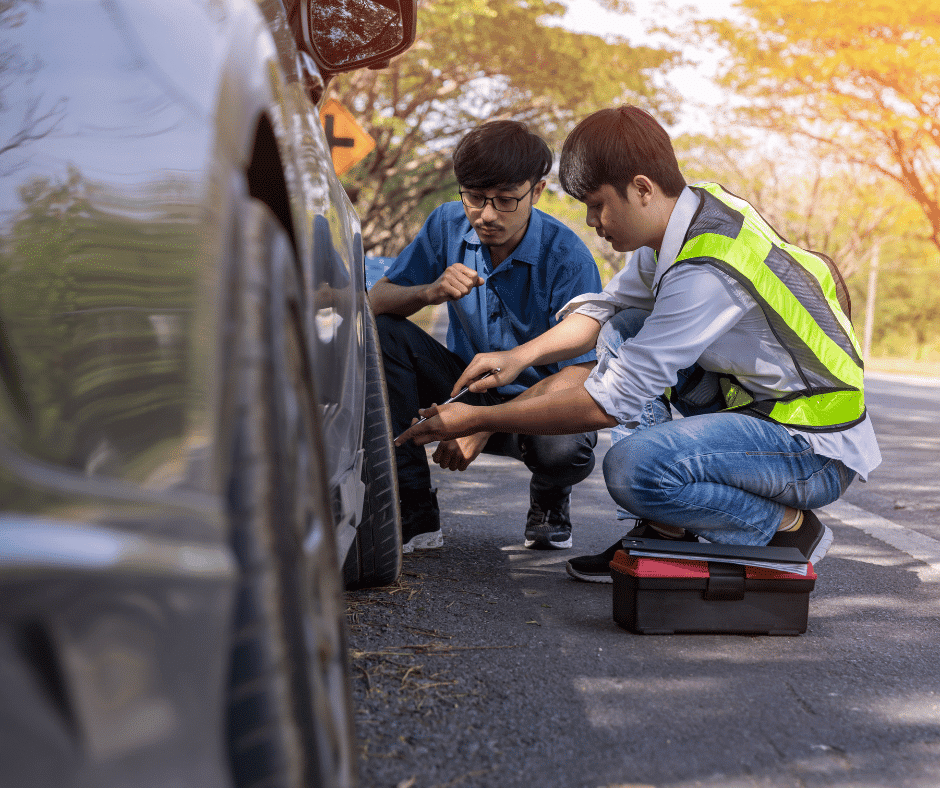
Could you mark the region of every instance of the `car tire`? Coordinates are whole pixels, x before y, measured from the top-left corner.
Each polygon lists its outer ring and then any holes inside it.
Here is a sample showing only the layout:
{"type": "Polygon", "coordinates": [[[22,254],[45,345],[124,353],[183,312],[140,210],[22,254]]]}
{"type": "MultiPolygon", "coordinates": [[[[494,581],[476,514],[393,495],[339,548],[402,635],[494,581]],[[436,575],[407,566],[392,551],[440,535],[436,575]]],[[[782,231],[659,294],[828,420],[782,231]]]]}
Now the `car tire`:
{"type": "Polygon", "coordinates": [[[365,337],[366,355],[366,402],[363,435],[364,456],[362,478],[366,488],[362,520],[357,529],[357,535],[347,555],[343,569],[345,587],[350,590],[389,585],[399,578],[402,565],[402,543],[401,518],[394,447],[384,370],[375,319],[368,302],[364,311],[366,323],[365,337]]]}
{"type": "Polygon", "coordinates": [[[232,451],[227,494],[234,552],[240,569],[228,689],[227,738],[233,785],[278,788],[346,788],[356,784],[352,705],[347,665],[345,617],[324,469],[320,425],[304,337],[302,299],[291,239],[264,204],[246,197],[234,223],[232,250],[237,308],[230,322],[226,352],[231,365],[232,451]]]}

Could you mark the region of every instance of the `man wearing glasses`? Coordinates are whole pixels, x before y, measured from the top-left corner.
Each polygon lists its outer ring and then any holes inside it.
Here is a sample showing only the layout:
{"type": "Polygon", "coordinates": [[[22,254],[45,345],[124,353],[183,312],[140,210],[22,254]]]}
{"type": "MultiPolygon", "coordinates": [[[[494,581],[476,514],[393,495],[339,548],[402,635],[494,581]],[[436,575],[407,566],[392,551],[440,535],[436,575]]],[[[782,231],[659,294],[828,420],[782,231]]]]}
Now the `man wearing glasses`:
{"type": "MultiPolygon", "coordinates": [[[[395,436],[406,430],[420,409],[446,400],[469,362],[477,353],[511,349],[544,333],[557,322],[555,315],[572,297],[601,289],[600,275],[590,252],[573,231],[535,207],[552,164],[552,154],[545,142],[518,121],[490,121],[469,132],[456,146],[452,159],[462,201],[447,202],[431,213],[417,236],[370,291],[370,300],[377,319],[395,436]],[[448,303],[449,323],[446,348],[406,318],[425,306],[448,303]]],[[[432,459],[444,469],[464,471],[482,451],[522,460],[531,471],[530,506],[525,526],[525,546],[536,549],[571,548],[570,494],[573,485],[587,477],[594,467],[595,431],[572,435],[542,436],[484,433],[439,443],[432,459]]],[[[424,448],[410,442],[396,449],[405,552],[442,546],[439,509],[424,448]]],[[[527,368],[511,385],[464,397],[463,401],[480,405],[505,403],[566,366],[592,368],[596,357],[593,351],[569,360],[527,368]]]]}

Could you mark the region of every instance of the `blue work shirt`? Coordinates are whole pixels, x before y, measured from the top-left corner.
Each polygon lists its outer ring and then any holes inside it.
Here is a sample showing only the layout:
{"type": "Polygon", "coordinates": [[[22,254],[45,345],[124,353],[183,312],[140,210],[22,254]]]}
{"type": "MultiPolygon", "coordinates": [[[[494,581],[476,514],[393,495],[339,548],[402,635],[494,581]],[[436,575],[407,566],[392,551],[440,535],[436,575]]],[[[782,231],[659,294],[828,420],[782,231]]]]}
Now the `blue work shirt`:
{"type": "MultiPolygon", "coordinates": [[[[587,247],[574,232],[552,217],[533,207],[525,236],[509,257],[494,269],[488,247],[482,243],[467,217],[460,201],[444,203],[431,213],[418,235],[390,266],[385,276],[394,284],[406,287],[434,282],[452,264],[461,263],[479,274],[486,282],[461,299],[448,302],[449,320],[447,346],[467,363],[478,353],[512,349],[542,334],[557,323],[556,313],[573,297],[602,288],[599,271],[587,247]]],[[[526,368],[512,384],[497,389],[502,395],[514,396],[566,365],[597,360],[592,351],[567,361],[526,368]]]]}

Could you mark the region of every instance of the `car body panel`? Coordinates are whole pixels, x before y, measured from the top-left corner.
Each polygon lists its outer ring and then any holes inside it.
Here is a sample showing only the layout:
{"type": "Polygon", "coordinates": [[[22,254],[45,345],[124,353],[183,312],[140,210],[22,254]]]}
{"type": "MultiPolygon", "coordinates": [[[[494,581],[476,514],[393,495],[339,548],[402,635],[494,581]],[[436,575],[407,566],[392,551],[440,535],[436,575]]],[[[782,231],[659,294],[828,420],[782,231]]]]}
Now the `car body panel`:
{"type": "MultiPolygon", "coordinates": [[[[27,751],[45,737],[35,763],[9,784],[72,786],[227,785],[219,718],[235,567],[228,542],[225,490],[232,402],[227,350],[234,272],[228,267],[233,217],[232,182],[249,172],[250,188],[265,194],[292,235],[305,293],[310,357],[321,411],[326,469],[341,560],[361,519],[365,290],[358,218],[330,165],[330,154],[308,86],[325,78],[296,46],[281,0],[14,0],[0,15],[1,74],[0,103],[0,709],[0,752],[27,751]],[[34,659],[36,651],[59,655],[53,664],[34,659]],[[265,149],[259,129],[269,129],[273,142],[265,149]]],[[[12,776],[1,763],[0,782],[12,776]]]]}
{"type": "Polygon", "coordinates": [[[0,692],[3,762],[0,773],[3,785],[32,786],[114,785],[157,786],[192,784],[215,786],[230,785],[219,749],[218,717],[228,665],[218,646],[228,638],[228,609],[235,569],[230,552],[217,546],[202,546],[88,523],[0,517],[0,540],[5,546],[0,576],[3,592],[0,604],[0,658],[3,668],[0,692]],[[192,691],[195,676],[205,690],[197,694],[192,691]],[[157,647],[160,642],[175,644],[173,649],[157,647]]]}
{"type": "MultiPolygon", "coordinates": [[[[17,383],[30,409],[30,426],[4,435],[29,456],[92,477],[105,476],[156,489],[182,484],[212,493],[208,462],[192,463],[211,444],[217,392],[196,391],[206,364],[218,366],[223,349],[208,345],[224,305],[205,301],[199,293],[219,293],[217,263],[225,239],[219,231],[227,177],[247,165],[258,116],[269,111],[288,179],[296,242],[312,304],[313,355],[322,369],[345,370],[343,375],[318,378],[331,486],[339,490],[350,477],[358,479],[361,407],[351,407],[363,382],[364,348],[361,312],[364,293],[357,218],[335,174],[321,165],[330,152],[297,70],[295,55],[278,59],[269,28],[253,3],[230,2],[206,5],[177,1],[163,4],[72,2],[22,6],[24,18],[15,38],[22,62],[31,64],[29,79],[7,90],[4,127],[14,129],[33,118],[33,137],[0,155],[0,191],[5,245],[12,257],[28,257],[37,265],[6,268],[0,279],[0,312],[11,357],[28,348],[17,383]],[[146,376],[152,392],[145,402],[137,392],[146,376]],[[60,212],[55,230],[50,229],[49,209],[60,212]],[[152,357],[142,366],[140,346],[147,346],[152,357]]],[[[272,14],[286,38],[291,35],[282,12],[272,14]]]]}

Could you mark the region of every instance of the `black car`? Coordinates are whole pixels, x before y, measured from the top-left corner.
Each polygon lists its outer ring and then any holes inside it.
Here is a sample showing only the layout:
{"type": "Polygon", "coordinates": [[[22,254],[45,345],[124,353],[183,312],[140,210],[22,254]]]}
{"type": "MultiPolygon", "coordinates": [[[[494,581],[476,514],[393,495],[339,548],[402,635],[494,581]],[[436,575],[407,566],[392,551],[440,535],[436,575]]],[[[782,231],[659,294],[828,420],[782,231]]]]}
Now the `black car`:
{"type": "Polygon", "coordinates": [[[0,787],[345,786],[356,784],[341,589],[392,583],[401,571],[401,536],[386,394],[365,281],[359,222],[335,174],[318,110],[330,77],[348,69],[380,66],[414,42],[416,0],[0,0],[0,787]]]}

